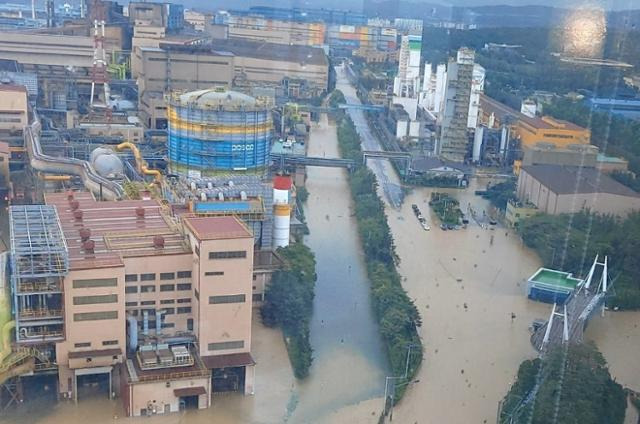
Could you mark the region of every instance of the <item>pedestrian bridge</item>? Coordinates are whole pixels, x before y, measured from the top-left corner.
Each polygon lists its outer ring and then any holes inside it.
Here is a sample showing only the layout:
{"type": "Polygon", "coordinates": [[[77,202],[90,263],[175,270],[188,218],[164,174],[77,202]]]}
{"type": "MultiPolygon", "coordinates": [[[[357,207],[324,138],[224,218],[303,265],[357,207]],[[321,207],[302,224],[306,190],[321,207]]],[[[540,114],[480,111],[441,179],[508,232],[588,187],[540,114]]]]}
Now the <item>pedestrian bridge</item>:
{"type": "Polygon", "coordinates": [[[566,300],[563,304],[555,303],[549,318],[545,324],[534,330],[531,341],[536,349],[543,354],[551,347],[567,343],[581,343],[589,320],[598,309],[604,304],[604,300],[610,285],[608,279],[608,261],[606,256],[603,262],[599,262],[597,255],[587,277],[566,300]]]}

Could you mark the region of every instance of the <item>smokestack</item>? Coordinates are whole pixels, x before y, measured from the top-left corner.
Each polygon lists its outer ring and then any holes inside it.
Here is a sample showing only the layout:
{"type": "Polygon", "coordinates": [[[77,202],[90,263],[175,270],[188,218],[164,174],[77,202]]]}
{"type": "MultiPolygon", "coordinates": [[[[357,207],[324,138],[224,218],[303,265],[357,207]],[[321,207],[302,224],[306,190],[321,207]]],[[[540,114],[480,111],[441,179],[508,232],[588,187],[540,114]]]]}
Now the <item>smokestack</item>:
{"type": "Polygon", "coordinates": [[[79,230],[79,234],[82,242],[88,241],[91,235],[91,230],[88,228],[84,228],[84,227],[79,230]]]}
{"type": "Polygon", "coordinates": [[[163,237],[160,235],[155,235],[153,239],[153,244],[156,249],[160,249],[164,248],[165,242],[164,237],[163,237]]]}
{"type": "Polygon", "coordinates": [[[32,0],[31,3],[31,11],[32,19],[35,20],[36,18],[36,9],[35,0],[32,0]]]}
{"type": "Polygon", "coordinates": [[[83,242],[82,246],[85,252],[88,253],[94,253],[95,246],[95,242],[92,240],[88,240],[84,242],[83,242]]]}

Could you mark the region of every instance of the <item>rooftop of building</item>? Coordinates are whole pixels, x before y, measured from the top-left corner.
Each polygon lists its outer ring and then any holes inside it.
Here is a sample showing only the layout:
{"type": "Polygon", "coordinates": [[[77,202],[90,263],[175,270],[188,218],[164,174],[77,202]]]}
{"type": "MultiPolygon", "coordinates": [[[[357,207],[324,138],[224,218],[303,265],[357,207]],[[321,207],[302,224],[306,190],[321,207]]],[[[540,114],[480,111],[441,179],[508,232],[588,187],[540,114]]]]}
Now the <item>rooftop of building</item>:
{"type": "Polygon", "coordinates": [[[306,156],[306,147],[304,142],[297,141],[288,143],[284,140],[280,139],[274,141],[271,151],[271,153],[276,154],[294,155],[301,156],[306,156]]]}
{"type": "Polygon", "coordinates": [[[456,171],[467,174],[471,173],[471,169],[469,166],[462,163],[445,160],[434,156],[413,159],[411,163],[411,170],[419,172],[427,172],[437,170],[441,168],[448,168],[452,171],[456,171]]]}
{"type": "Polygon", "coordinates": [[[587,131],[586,129],[568,121],[553,118],[548,116],[532,118],[484,94],[480,94],[480,107],[484,113],[494,114],[499,120],[504,121],[507,116],[514,120],[518,120],[537,129],[551,129],[560,130],[587,131]]]}
{"type": "Polygon", "coordinates": [[[18,62],[14,60],[8,59],[0,59],[0,71],[9,72],[19,72],[19,69],[18,62]]]}
{"type": "Polygon", "coordinates": [[[554,118],[547,116],[531,118],[521,113],[522,116],[518,118],[520,121],[525,123],[537,129],[567,130],[572,131],[588,131],[588,130],[571,122],[554,118]]]}
{"type": "Polygon", "coordinates": [[[21,85],[5,84],[0,84],[0,91],[7,92],[22,92],[27,93],[27,91],[26,87],[21,85]]]}
{"type": "Polygon", "coordinates": [[[251,232],[244,223],[234,216],[206,217],[200,217],[187,215],[182,218],[185,224],[200,241],[207,240],[233,239],[238,238],[254,238],[251,232]]]}
{"type": "Polygon", "coordinates": [[[173,95],[173,100],[183,105],[189,105],[203,107],[215,107],[222,106],[228,109],[231,108],[251,109],[258,106],[258,101],[253,97],[236,91],[228,90],[224,88],[213,88],[173,95]]]}
{"type": "Polygon", "coordinates": [[[612,156],[608,156],[602,153],[598,153],[597,158],[597,162],[608,163],[628,164],[627,163],[629,162],[625,159],[621,158],[612,156]]]}
{"type": "Polygon", "coordinates": [[[532,165],[530,166],[523,166],[522,170],[537,180],[551,191],[558,194],[571,194],[608,193],[623,196],[640,198],[640,193],[636,192],[594,168],[572,166],[552,165],[532,165]]]}
{"type": "Polygon", "coordinates": [[[305,64],[312,65],[328,65],[328,61],[323,49],[314,47],[295,45],[288,45],[247,40],[234,38],[225,40],[214,40],[211,45],[212,49],[218,51],[227,51],[236,56],[247,57],[285,62],[294,62],[301,65],[305,64]]]}
{"type": "Polygon", "coordinates": [[[529,282],[539,283],[550,286],[560,287],[568,289],[573,289],[583,281],[581,279],[575,278],[569,273],[546,268],[540,268],[534,275],[529,278],[529,282]]]}
{"type": "Polygon", "coordinates": [[[45,202],[56,208],[68,249],[70,270],[74,270],[123,266],[123,257],[182,254],[190,252],[190,248],[185,242],[177,227],[162,212],[161,204],[154,200],[96,201],[92,194],[87,192],[73,192],[73,197],[70,201],[68,193],[45,193],[45,202]],[[92,251],[88,250],[81,239],[80,228],[91,230],[89,238],[94,244],[92,251]],[[78,211],[81,211],[81,217],[77,219],[78,211]],[[161,239],[162,247],[157,243],[161,239]]]}

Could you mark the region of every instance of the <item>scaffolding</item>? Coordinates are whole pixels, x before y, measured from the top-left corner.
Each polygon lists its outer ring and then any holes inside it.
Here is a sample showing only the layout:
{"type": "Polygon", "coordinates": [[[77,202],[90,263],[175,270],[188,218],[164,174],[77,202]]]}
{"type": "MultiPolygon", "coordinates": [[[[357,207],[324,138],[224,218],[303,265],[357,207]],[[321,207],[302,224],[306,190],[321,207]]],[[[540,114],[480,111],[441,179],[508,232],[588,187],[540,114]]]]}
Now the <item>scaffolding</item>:
{"type": "Polygon", "coordinates": [[[69,268],[68,251],[56,210],[53,206],[38,205],[11,206],[9,213],[11,246],[11,279],[16,327],[16,342],[21,343],[45,343],[61,340],[63,336],[63,308],[62,281],[69,268]]]}

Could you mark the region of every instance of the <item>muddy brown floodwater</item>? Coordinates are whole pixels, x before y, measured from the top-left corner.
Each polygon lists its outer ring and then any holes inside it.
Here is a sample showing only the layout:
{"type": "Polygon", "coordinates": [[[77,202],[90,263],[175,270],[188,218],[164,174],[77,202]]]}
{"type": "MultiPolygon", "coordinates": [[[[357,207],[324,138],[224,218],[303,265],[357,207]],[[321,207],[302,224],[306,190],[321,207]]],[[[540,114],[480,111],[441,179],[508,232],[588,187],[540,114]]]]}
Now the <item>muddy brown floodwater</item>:
{"type": "MultiPolygon", "coordinates": [[[[495,423],[498,402],[512,383],[520,362],[536,355],[529,341],[529,327],[535,318],[547,318],[551,306],[526,300],[524,280],[541,264],[536,255],[524,247],[514,232],[502,228],[487,230],[472,222],[466,230],[441,231],[427,204],[431,190],[423,188],[411,191],[400,210],[387,208],[389,222],[401,261],[399,270],[404,278],[403,285],[420,310],[424,321],[420,332],[425,348],[425,360],[414,384],[394,411],[394,423],[495,423]],[[428,219],[432,231],[423,231],[410,208],[412,203],[417,204],[428,219]]],[[[263,326],[254,318],[252,352],[257,362],[255,396],[230,395],[214,396],[212,408],[151,418],[123,419],[119,400],[93,399],[74,404],[45,401],[31,403],[16,411],[0,415],[0,424],[75,424],[130,423],[187,424],[278,423],[375,424],[382,405],[386,360],[369,303],[369,292],[355,221],[351,216],[350,196],[344,171],[339,169],[309,168],[307,182],[310,195],[305,211],[311,232],[306,241],[316,253],[318,277],[311,332],[315,360],[308,380],[299,384],[293,377],[280,332],[263,326]]],[[[606,312],[604,317],[593,317],[585,336],[596,343],[609,363],[612,375],[623,384],[640,391],[640,312],[606,312]]],[[[337,157],[335,127],[324,118],[312,128],[310,155],[337,157]]],[[[488,208],[487,201],[473,195],[473,189],[486,187],[486,180],[474,180],[468,190],[450,190],[465,209],[469,202],[478,212],[488,208]]],[[[637,413],[629,412],[626,424],[637,423],[637,413]]]]}
{"type": "MultiPolygon", "coordinates": [[[[474,423],[495,422],[498,403],[514,380],[520,361],[537,356],[529,341],[529,327],[535,318],[548,318],[551,306],[526,300],[526,280],[540,265],[539,258],[526,247],[512,230],[499,227],[494,230],[484,229],[472,220],[468,228],[455,231],[442,231],[428,205],[431,189],[419,188],[408,195],[401,210],[387,208],[389,222],[401,260],[400,273],[405,277],[404,286],[422,313],[424,323],[421,332],[425,347],[425,362],[417,377],[421,381],[414,384],[394,413],[394,418],[403,423],[474,423]],[[431,226],[431,232],[421,229],[411,209],[413,203],[418,204],[431,226]]],[[[595,316],[586,332],[588,340],[594,340],[609,362],[612,374],[620,382],[637,390],[640,383],[640,367],[637,354],[640,350],[640,312],[622,313],[606,312],[605,317],[595,316]]],[[[473,180],[467,190],[447,190],[459,200],[463,210],[470,203],[475,210],[489,212],[488,202],[474,195],[474,189],[486,187],[487,180],[473,180]]]]}

